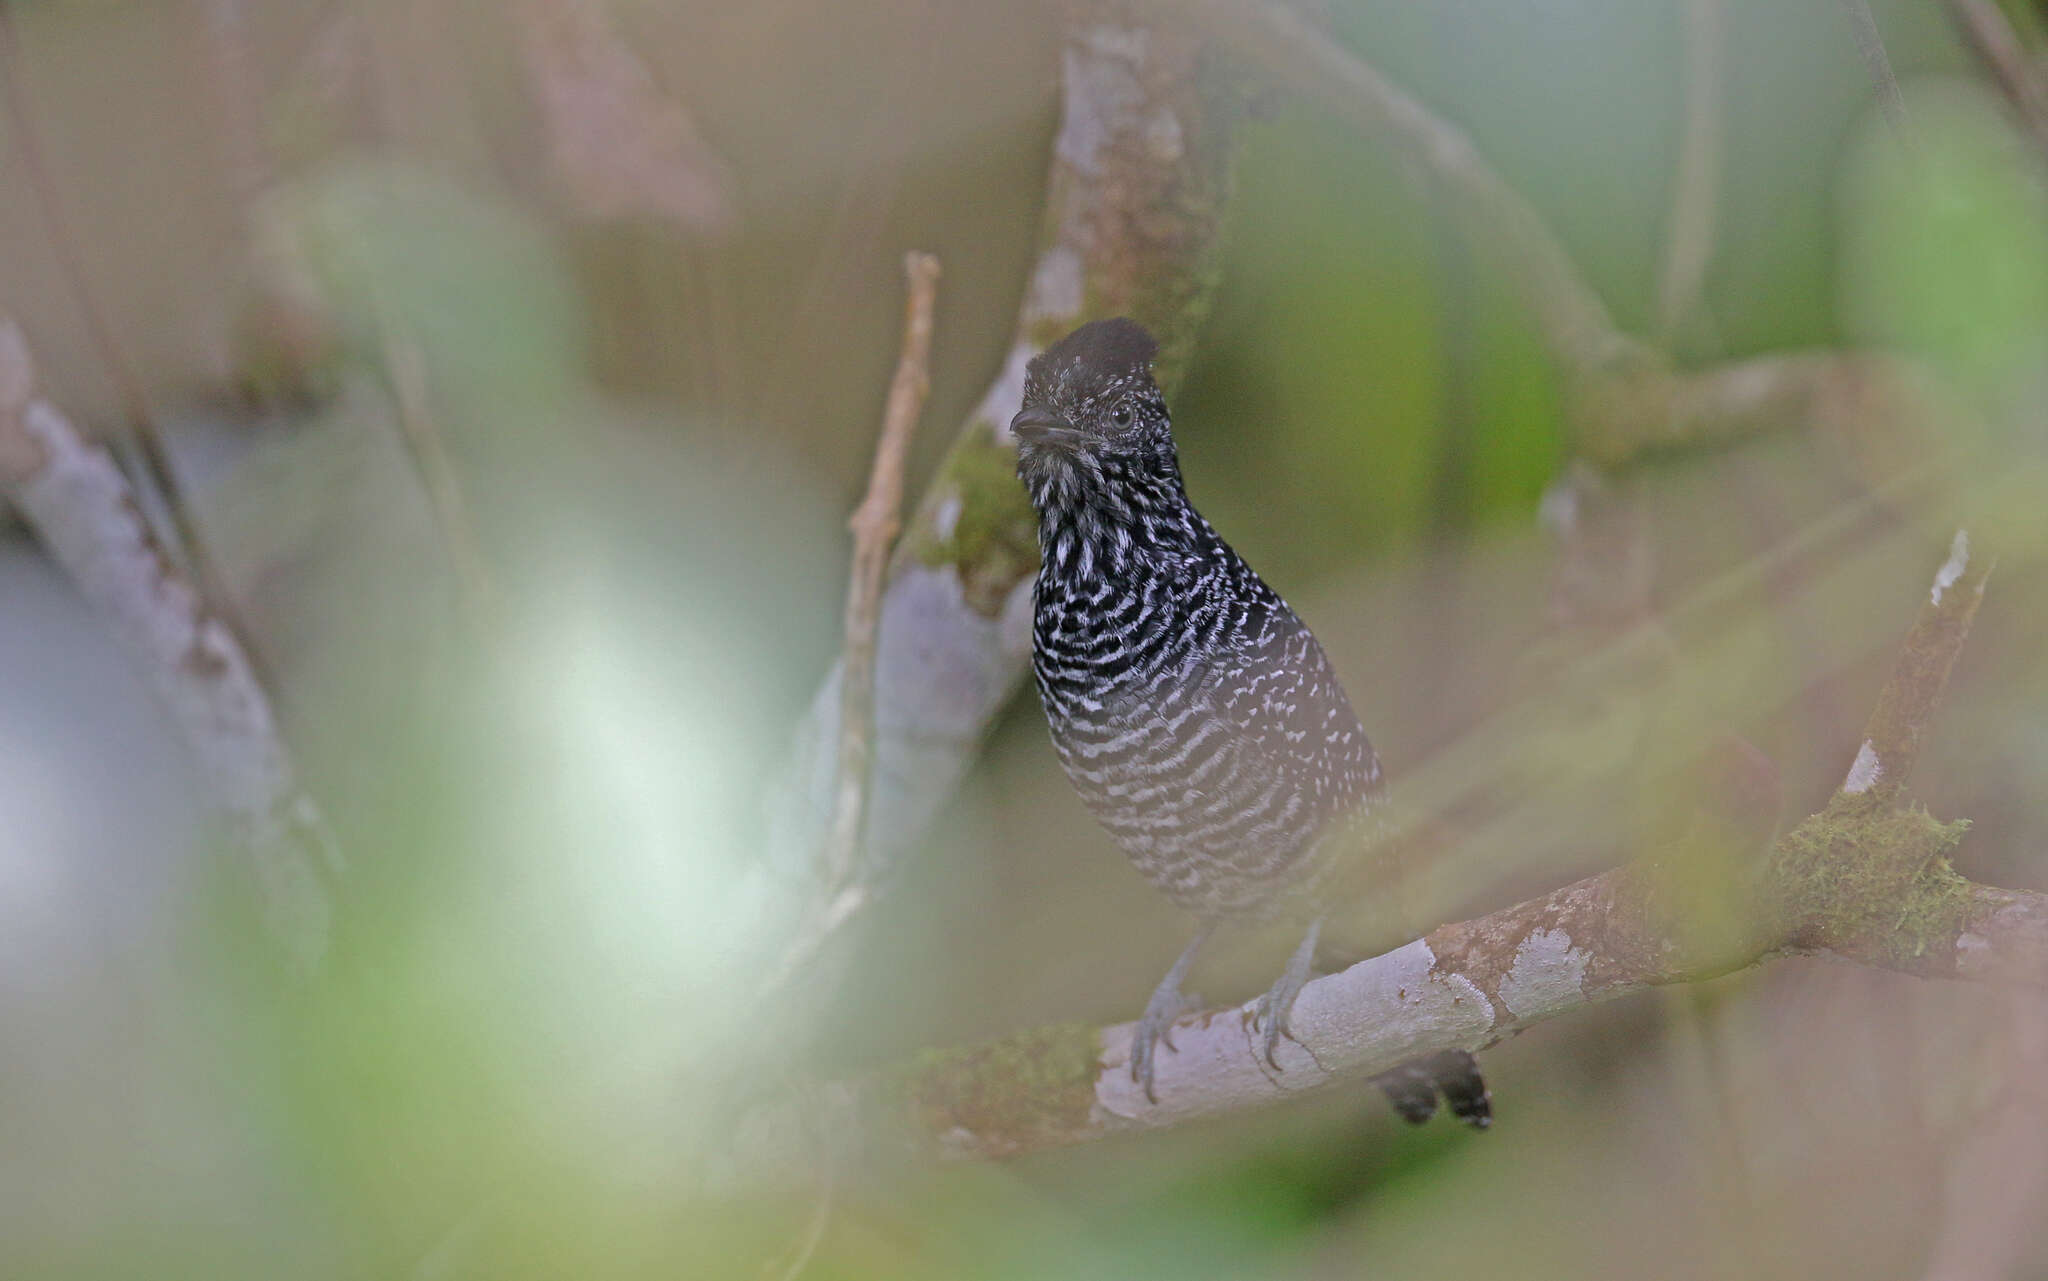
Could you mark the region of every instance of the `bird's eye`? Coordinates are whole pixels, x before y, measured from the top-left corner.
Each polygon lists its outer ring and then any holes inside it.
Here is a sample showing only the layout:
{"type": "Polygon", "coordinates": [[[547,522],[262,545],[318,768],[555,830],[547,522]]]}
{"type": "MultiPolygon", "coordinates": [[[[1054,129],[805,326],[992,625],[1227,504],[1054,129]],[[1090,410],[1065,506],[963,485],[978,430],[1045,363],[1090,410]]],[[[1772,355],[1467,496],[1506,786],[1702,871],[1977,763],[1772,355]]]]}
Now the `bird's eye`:
{"type": "Polygon", "coordinates": [[[1112,412],[1112,418],[1116,425],[1123,427],[1129,426],[1132,420],[1131,410],[1126,406],[1120,406],[1112,412]]]}

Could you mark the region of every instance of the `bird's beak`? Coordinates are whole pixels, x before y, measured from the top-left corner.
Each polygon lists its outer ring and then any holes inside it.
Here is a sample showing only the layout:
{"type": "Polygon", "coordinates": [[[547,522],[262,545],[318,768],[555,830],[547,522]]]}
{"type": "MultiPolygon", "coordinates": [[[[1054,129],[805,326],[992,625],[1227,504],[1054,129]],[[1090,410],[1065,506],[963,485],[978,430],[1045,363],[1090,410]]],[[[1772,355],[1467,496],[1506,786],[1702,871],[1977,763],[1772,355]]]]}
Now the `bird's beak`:
{"type": "Polygon", "coordinates": [[[1085,439],[1084,433],[1056,415],[1044,409],[1032,407],[1023,409],[1011,420],[1010,431],[1020,441],[1028,444],[1050,446],[1070,451],[1078,449],[1085,439]]]}

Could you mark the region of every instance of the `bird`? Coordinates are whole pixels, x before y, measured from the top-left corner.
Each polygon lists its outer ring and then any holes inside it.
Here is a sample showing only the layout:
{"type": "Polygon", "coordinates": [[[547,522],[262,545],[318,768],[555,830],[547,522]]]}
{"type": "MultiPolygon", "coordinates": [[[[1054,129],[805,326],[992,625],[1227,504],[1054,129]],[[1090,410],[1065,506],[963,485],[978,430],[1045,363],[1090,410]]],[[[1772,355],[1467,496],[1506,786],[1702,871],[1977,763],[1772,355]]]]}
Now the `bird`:
{"type": "MultiPolygon", "coordinates": [[[[1191,1004],[1182,989],[1195,958],[1220,923],[1306,922],[1301,942],[1252,1013],[1251,1028],[1272,1067],[1337,891],[1391,842],[1382,766],[1324,650],[1308,627],[1193,506],[1185,489],[1167,404],[1151,372],[1158,344],[1137,322],[1116,317],[1082,325],[1027,362],[1020,409],[1008,425],[1018,447],[1018,472],[1039,518],[1040,565],[1033,596],[1032,670],[1056,754],[1082,802],[1146,879],[1198,922],[1194,936],[1154,991],[1134,1032],[1128,1068],[1153,1104],[1158,1048],[1172,1052],[1171,1027],[1191,1004]]],[[[1440,1085],[1454,1113],[1483,1126],[1491,1114],[1472,1056],[1456,1051],[1400,1066],[1378,1080],[1403,1117],[1427,1120],[1440,1085]]]]}

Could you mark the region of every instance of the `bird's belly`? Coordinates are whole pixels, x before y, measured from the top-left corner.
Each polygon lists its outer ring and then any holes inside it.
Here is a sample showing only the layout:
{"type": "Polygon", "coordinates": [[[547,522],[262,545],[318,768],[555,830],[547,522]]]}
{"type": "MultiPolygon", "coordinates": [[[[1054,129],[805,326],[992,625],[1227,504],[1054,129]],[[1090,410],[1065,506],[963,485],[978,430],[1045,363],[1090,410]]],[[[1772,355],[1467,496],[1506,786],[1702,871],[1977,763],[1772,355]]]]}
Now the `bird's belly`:
{"type": "Polygon", "coordinates": [[[1264,765],[1232,729],[1216,718],[1191,715],[1172,721],[1173,708],[1157,710],[1125,703],[1100,713],[1053,719],[1053,741],[1066,773],[1082,799],[1144,876],[1181,908],[1205,916],[1257,917],[1287,911],[1298,892],[1317,876],[1321,806],[1305,785],[1264,765]]]}

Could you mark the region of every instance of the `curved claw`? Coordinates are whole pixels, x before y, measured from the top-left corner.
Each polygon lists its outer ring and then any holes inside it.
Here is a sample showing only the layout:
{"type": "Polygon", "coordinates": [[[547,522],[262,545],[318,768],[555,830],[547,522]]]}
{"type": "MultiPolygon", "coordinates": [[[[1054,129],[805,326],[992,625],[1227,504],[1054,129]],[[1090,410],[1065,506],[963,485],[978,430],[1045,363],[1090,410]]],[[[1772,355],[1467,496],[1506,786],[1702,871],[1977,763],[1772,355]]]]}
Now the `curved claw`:
{"type": "Polygon", "coordinates": [[[1172,1036],[1172,1024],[1190,1006],[1180,987],[1196,955],[1213,928],[1213,924],[1205,922],[1153,993],[1133,1034],[1130,1064],[1133,1081],[1142,1085],[1148,1102],[1158,1103],[1153,1083],[1157,1045],[1162,1042],[1169,1051],[1176,1051],[1172,1036]]]}
{"type": "Polygon", "coordinates": [[[1285,1071],[1277,1060],[1277,1047],[1282,1036],[1292,1036],[1284,1012],[1278,1019],[1272,1016],[1276,992],[1270,991],[1261,996],[1254,1009],[1251,1020],[1251,1030],[1260,1036],[1260,1043],[1263,1056],[1276,1071],[1285,1071]]]}
{"type": "Polygon", "coordinates": [[[1163,1045],[1169,1051],[1176,1051],[1171,1032],[1173,1022],[1183,1010],[1185,1002],[1178,990],[1162,987],[1154,996],[1133,1032],[1130,1064],[1132,1080],[1142,1086],[1149,1102],[1157,1103],[1154,1078],[1158,1046],[1163,1045]]]}
{"type": "Polygon", "coordinates": [[[1277,1047],[1282,1036],[1291,1036],[1289,1017],[1295,1001],[1306,981],[1321,926],[1320,918],[1312,924],[1280,977],[1255,1006],[1252,1022],[1253,1031],[1263,1030],[1263,1052],[1267,1062],[1277,1071],[1283,1070],[1277,1059],[1277,1047]]]}

